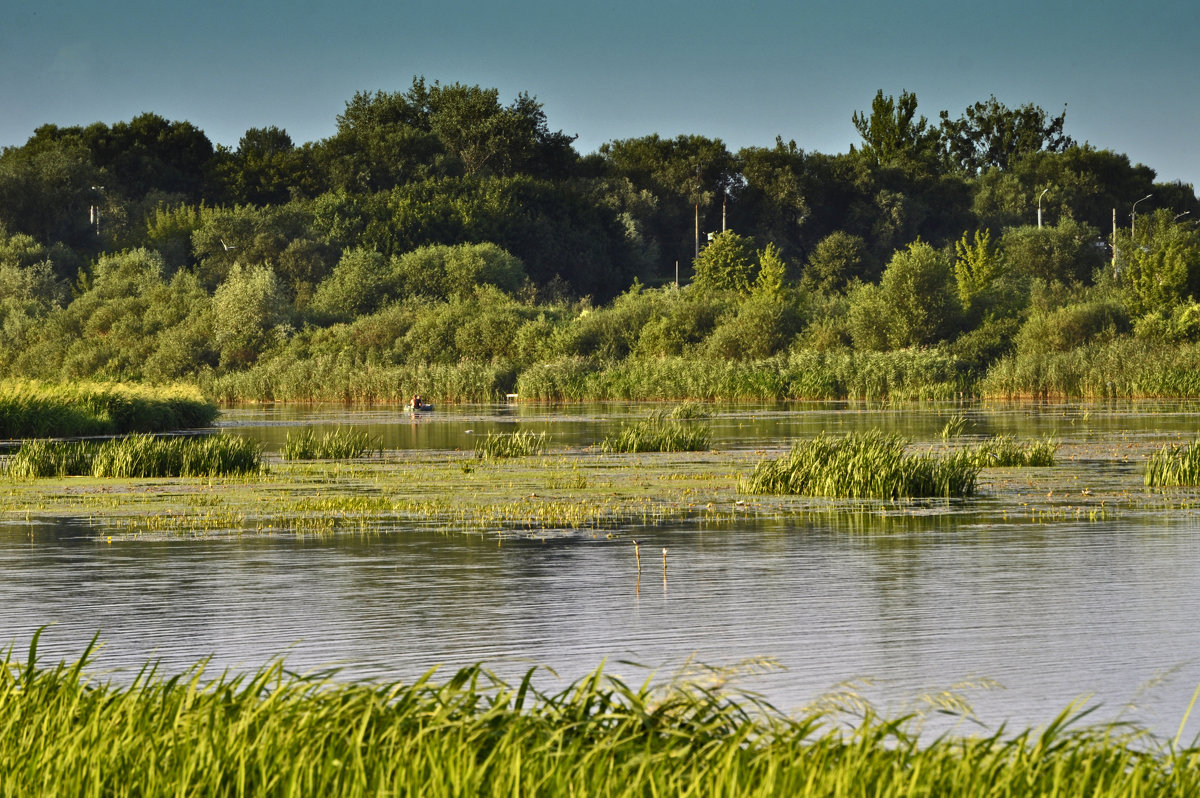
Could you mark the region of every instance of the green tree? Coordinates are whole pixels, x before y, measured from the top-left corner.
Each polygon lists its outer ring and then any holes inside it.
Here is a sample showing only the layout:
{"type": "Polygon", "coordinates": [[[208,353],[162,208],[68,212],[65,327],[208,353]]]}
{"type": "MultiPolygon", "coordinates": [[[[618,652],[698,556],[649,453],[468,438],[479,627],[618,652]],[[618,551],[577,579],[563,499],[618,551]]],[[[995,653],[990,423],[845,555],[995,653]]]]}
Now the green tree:
{"type": "Polygon", "coordinates": [[[1134,310],[1138,313],[1157,312],[1169,314],[1176,305],[1200,295],[1200,234],[1193,223],[1179,224],[1171,210],[1160,209],[1144,218],[1140,214],[1135,236],[1122,235],[1118,242],[1119,260],[1118,280],[1131,291],[1134,310]]]}
{"type": "Polygon", "coordinates": [[[1034,225],[1008,228],[1001,237],[1000,248],[1004,254],[1004,266],[1016,275],[1066,283],[1083,283],[1091,280],[1094,270],[1101,265],[1103,256],[1102,240],[1094,227],[1065,218],[1056,225],[1039,228],[1034,225]]]}
{"type": "Polygon", "coordinates": [[[981,295],[1003,274],[1002,260],[996,248],[992,245],[989,230],[976,230],[971,238],[964,232],[962,239],[955,244],[956,258],[954,262],[953,270],[960,301],[965,309],[970,309],[981,295]]]}
{"type": "Polygon", "coordinates": [[[948,257],[928,244],[918,241],[895,254],[885,269],[879,286],[863,285],[851,295],[851,329],[856,347],[869,349],[891,349],[929,345],[950,337],[955,331],[961,317],[961,310],[948,257]]]}
{"type": "Polygon", "coordinates": [[[710,290],[729,290],[748,295],[758,275],[758,265],[755,260],[755,248],[753,240],[731,231],[727,231],[715,235],[693,263],[693,284],[699,288],[710,290]]]}
{"type": "Polygon", "coordinates": [[[936,128],[931,127],[925,117],[917,115],[917,96],[904,90],[899,97],[885,96],[880,89],[873,100],[870,113],[854,112],[852,121],[863,140],[858,152],[872,167],[897,168],[907,171],[931,169],[937,160],[939,135],[936,128]]]}
{"type": "Polygon", "coordinates": [[[288,320],[290,311],[283,288],[275,272],[265,265],[245,266],[235,264],[228,277],[218,288],[213,297],[214,318],[213,323],[214,344],[219,351],[221,367],[234,368],[249,365],[268,347],[278,342],[288,320]]]}
{"type": "Polygon", "coordinates": [[[991,95],[988,100],[969,106],[958,120],[951,120],[947,111],[942,111],[940,129],[942,144],[947,156],[957,167],[970,174],[975,174],[990,167],[1006,170],[1021,158],[1038,151],[1062,152],[1075,143],[1063,133],[1066,112],[1050,118],[1043,109],[1033,104],[1026,104],[1011,110],[991,95]]]}
{"type": "Polygon", "coordinates": [[[865,271],[866,245],[862,238],[840,230],[832,233],[820,241],[810,256],[804,270],[803,277],[804,283],[822,292],[841,290],[849,280],[856,278],[862,279],[868,276],[865,271]]]}

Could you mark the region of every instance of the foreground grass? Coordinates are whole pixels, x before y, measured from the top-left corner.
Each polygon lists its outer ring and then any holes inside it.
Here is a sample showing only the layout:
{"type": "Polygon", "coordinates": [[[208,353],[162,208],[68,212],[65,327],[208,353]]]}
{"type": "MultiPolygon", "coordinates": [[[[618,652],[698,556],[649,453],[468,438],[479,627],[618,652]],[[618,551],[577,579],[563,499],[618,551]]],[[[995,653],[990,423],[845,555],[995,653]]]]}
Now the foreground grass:
{"type": "Polygon", "coordinates": [[[632,686],[600,669],[557,692],[542,692],[533,671],[513,686],[475,665],[438,682],[432,672],[412,683],[343,683],[291,674],[278,662],[248,675],[206,674],[203,663],[186,672],[167,676],[147,665],[127,687],[87,678],[88,653],[72,664],[37,665],[36,635],[25,662],[13,661],[11,648],[0,668],[0,795],[582,795],[1061,796],[1194,795],[1200,791],[1200,748],[1163,744],[1123,727],[1081,725],[1079,713],[1065,712],[1043,729],[921,741],[906,720],[866,715],[850,725],[818,709],[793,718],[743,695],[729,695],[711,684],[680,682],[632,686]]]}
{"type": "Polygon", "coordinates": [[[206,400],[196,388],[188,386],[154,387],[120,383],[95,383],[51,384],[32,381],[2,381],[0,385],[0,438],[68,437],[166,431],[209,427],[220,413],[217,406],[206,400]]]}

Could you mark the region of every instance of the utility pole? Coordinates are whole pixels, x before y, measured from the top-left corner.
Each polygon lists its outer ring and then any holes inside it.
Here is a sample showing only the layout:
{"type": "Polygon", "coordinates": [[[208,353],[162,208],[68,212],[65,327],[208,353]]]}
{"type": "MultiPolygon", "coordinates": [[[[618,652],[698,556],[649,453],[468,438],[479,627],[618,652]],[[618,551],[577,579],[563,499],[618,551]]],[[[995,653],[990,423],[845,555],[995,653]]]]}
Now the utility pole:
{"type": "Polygon", "coordinates": [[[1117,276],[1117,213],[1115,207],[1112,210],[1112,266],[1114,280],[1117,276]]]}

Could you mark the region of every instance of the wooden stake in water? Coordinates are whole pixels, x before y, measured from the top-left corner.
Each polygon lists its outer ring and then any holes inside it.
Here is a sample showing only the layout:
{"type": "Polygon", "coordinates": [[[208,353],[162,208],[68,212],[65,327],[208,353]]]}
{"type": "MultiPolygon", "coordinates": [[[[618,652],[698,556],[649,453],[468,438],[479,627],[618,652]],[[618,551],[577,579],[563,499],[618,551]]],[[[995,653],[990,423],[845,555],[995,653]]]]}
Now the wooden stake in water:
{"type": "Polygon", "coordinates": [[[639,541],[633,540],[635,548],[635,554],[637,565],[637,570],[640,576],[641,571],[640,548],[639,541]]]}
{"type": "Polygon", "coordinates": [[[667,549],[665,546],[662,550],[662,565],[665,578],[667,567],[667,549]]]}

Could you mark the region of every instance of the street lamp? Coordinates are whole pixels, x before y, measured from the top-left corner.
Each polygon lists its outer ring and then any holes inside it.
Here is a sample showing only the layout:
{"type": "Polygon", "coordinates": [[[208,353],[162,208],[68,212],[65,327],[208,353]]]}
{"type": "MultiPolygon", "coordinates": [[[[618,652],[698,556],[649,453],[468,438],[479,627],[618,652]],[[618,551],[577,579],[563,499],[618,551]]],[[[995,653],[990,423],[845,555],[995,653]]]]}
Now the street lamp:
{"type": "Polygon", "coordinates": [[[1043,190],[1038,198],[1038,208],[1037,212],[1038,228],[1041,229],[1042,227],[1042,208],[1041,204],[1042,198],[1047,193],[1049,189],[1048,188],[1043,190]]]}
{"type": "Polygon", "coordinates": [[[1140,199],[1133,204],[1131,212],[1131,242],[1135,234],[1136,216],[1136,205],[1145,200],[1150,198],[1154,195],[1151,193],[1140,199]]]}
{"type": "Polygon", "coordinates": [[[1190,214],[1190,211],[1186,211],[1181,213],[1174,216],[1173,222],[1177,222],[1182,217],[1190,214]]]}

